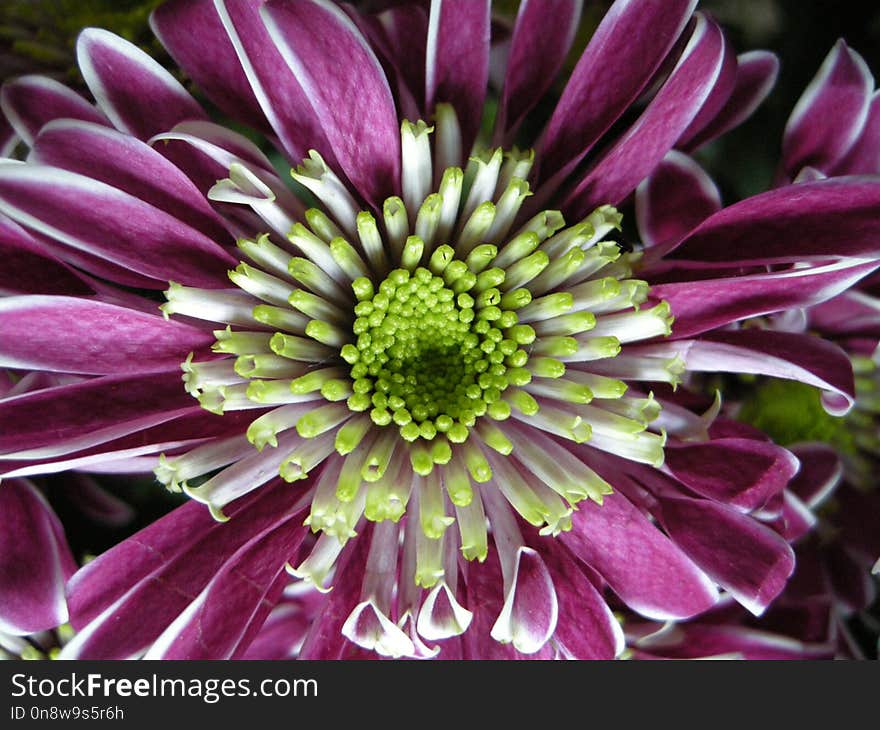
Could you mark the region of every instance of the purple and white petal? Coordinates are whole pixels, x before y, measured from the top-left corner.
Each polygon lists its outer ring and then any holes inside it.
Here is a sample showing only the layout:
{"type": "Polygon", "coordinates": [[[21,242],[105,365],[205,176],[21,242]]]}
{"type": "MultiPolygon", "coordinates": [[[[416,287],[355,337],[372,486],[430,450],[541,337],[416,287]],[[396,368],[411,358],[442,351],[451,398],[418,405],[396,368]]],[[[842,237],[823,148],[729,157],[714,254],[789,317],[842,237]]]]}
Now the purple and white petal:
{"type": "Polygon", "coordinates": [[[0,533],[0,593],[3,597],[0,607],[0,632],[16,635],[25,635],[50,629],[66,622],[68,618],[64,587],[75,566],[60,523],[46,500],[32,484],[24,480],[14,479],[0,485],[0,519],[4,528],[0,533]]]}
{"type": "Polygon", "coordinates": [[[96,375],[167,371],[179,365],[189,352],[210,348],[215,339],[211,333],[174,321],[166,321],[158,314],[152,315],[97,301],[70,297],[26,295],[0,299],[0,341],[5,342],[0,357],[0,366],[16,369],[33,369],[96,375]]]}
{"type": "Polygon", "coordinates": [[[375,206],[397,191],[400,174],[400,132],[393,97],[382,67],[363,35],[341,9],[323,0],[306,0],[293,4],[271,0],[260,10],[273,41],[300,85],[320,127],[326,135],[329,148],[348,179],[366,200],[375,206]]]}
{"type": "Polygon", "coordinates": [[[794,177],[802,167],[809,166],[828,172],[840,161],[858,139],[867,118],[875,82],[864,59],[841,39],[835,45],[824,61],[817,74],[800,98],[789,119],[784,134],[782,148],[783,167],[790,177],[794,177]]]}
{"type": "Polygon", "coordinates": [[[798,470],[799,462],[791,452],[770,442],[737,438],[721,438],[703,442],[668,442],[665,454],[665,467],[681,482],[696,493],[728,505],[742,512],[750,512],[764,505],[770,497],[782,491],[798,470]]]}
{"type": "Polygon", "coordinates": [[[636,190],[636,219],[641,240],[648,247],[666,241],[679,240],[704,220],[722,208],[720,194],[713,180],[694,159],[673,149],[636,190]]]}
{"type": "Polygon", "coordinates": [[[833,168],[829,173],[834,176],[849,175],[876,174],[880,173],[880,92],[875,92],[872,99],[868,114],[859,137],[852,146],[849,151],[833,168]]]}
{"type": "Polygon", "coordinates": [[[39,165],[0,166],[0,211],[27,227],[71,247],[105,259],[113,264],[130,268],[136,273],[162,281],[172,280],[186,284],[211,288],[228,287],[227,270],[236,265],[236,260],[211,239],[163,211],[113,187],[81,175],[52,167],[39,165]]]}
{"type": "Polygon", "coordinates": [[[714,605],[718,599],[718,594],[710,578],[699,568],[622,494],[614,493],[604,497],[602,506],[592,502],[581,503],[572,516],[573,529],[557,538],[577,557],[598,572],[621,599],[632,609],[646,616],[660,620],[681,619],[698,614],[714,605]]]}
{"type": "Polygon", "coordinates": [[[563,203],[563,208],[573,212],[575,216],[583,216],[602,204],[616,204],[628,196],[665,156],[695,119],[714,89],[725,67],[726,43],[720,28],[705,16],[697,14],[697,20],[693,33],[678,62],[669,77],[637,121],[589,171],[563,203]]]}
{"type": "Polygon", "coordinates": [[[880,179],[868,176],[852,176],[788,186],[757,195],[727,207],[707,219],[677,245],[665,248],[664,255],[677,259],[686,259],[707,266],[735,266],[780,263],[848,256],[880,256],[880,219],[876,214],[880,201],[880,179]]]}
{"type": "Polygon", "coordinates": [[[28,158],[29,163],[53,166],[89,177],[123,191],[171,215],[216,241],[220,242],[230,239],[222,222],[201,193],[183,172],[148,145],[128,135],[106,127],[74,120],[56,120],[45,126],[35,141],[28,158]]]}
{"type": "Polygon", "coordinates": [[[673,540],[714,580],[734,596],[738,602],[756,615],[760,615],[783,589],[787,580],[794,570],[794,554],[786,540],[752,518],[715,502],[677,497],[661,499],[660,519],[673,540]]]}
{"type": "Polygon", "coordinates": [[[36,294],[53,294],[92,295],[94,291],[78,272],[67,266],[46,250],[23,228],[5,216],[0,215],[0,258],[3,262],[0,272],[0,293],[7,294],[31,293],[36,294]]]}
{"type": "Polygon", "coordinates": [[[803,466],[787,488],[811,509],[819,506],[835,489],[844,475],[844,467],[838,452],[831,445],[815,442],[794,445],[791,449],[803,466]]]}
{"type": "Polygon", "coordinates": [[[44,125],[53,120],[63,118],[80,120],[102,125],[108,125],[106,117],[91,104],[78,94],[56,80],[44,76],[28,75],[6,82],[0,90],[0,110],[24,142],[30,146],[44,125]]]}
{"type": "Polygon", "coordinates": [[[845,259],[825,266],[807,266],[779,272],[663,284],[652,287],[651,296],[667,302],[675,319],[674,338],[686,338],[741,320],[814,305],[837,296],[880,266],[880,260],[845,259]]]}
{"type": "Polygon", "coordinates": [[[696,0],[617,0],[604,17],[578,62],[545,130],[539,149],[539,182],[566,177],[644,89],[683,31],[696,5],[696,0]]]}
{"type": "Polygon", "coordinates": [[[690,342],[685,358],[689,371],[750,373],[795,380],[824,390],[822,401],[826,410],[833,415],[842,415],[849,411],[855,400],[853,376],[849,359],[845,352],[831,343],[813,336],[753,329],[736,331],[725,331],[706,334],[701,339],[690,342]]]}
{"type": "Polygon", "coordinates": [[[681,146],[687,151],[693,151],[739,125],[748,119],[769,94],[776,82],[779,70],[779,61],[775,54],[765,51],[758,50],[740,54],[737,58],[737,69],[734,87],[727,101],[714,118],[703,129],[681,146]]]}
{"type": "Polygon", "coordinates": [[[479,129],[488,80],[490,41],[490,0],[431,0],[426,51],[425,84],[425,107],[430,114],[440,102],[448,102],[455,108],[462,131],[463,151],[468,154],[479,129]]]}
{"type": "Polygon", "coordinates": [[[582,0],[525,0],[519,7],[506,66],[506,71],[496,124],[501,137],[506,141],[513,135],[524,117],[537,103],[553,82],[562,66],[574,40],[583,4],[582,0]]]}
{"type": "Polygon", "coordinates": [[[88,27],[79,36],[77,42],[77,59],[85,81],[102,110],[118,129],[144,140],[169,129],[183,120],[207,118],[203,109],[174,77],[160,64],[130,42],[106,30],[88,27]]]}
{"type": "Polygon", "coordinates": [[[154,33],[171,56],[212,102],[228,115],[259,130],[269,132],[271,127],[252,88],[251,83],[226,30],[214,0],[173,0],[162,4],[151,14],[150,25],[154,33]]]}

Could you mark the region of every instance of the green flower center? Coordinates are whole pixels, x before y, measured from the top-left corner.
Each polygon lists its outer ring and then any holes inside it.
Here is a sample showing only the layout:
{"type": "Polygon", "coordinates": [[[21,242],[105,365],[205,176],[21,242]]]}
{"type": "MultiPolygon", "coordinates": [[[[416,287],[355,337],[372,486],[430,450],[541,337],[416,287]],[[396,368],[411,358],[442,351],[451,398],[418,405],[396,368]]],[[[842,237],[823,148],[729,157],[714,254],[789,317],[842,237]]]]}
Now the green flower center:
{"type": "Polygon", "coordinates": [[[351,366],[352,393],[347,405],[354,411],[369,411],[372,421],[381,426],[396,424],[404,440],[430,439],[443,432],[452,443],[464,443],[477,418],[487,415],[500,421],[510,415],[510,406],[500,398],[511,382],[520,382],[529,377],[522,369],[529,357],[521,347],[535,339],[533,328],[519,325],[516,313],[498,306],[503,301],[499,290],[488,285],[504,277],[500,270],[477,273],[463,261],[451,259],[451,251],[439,250],[430,260],[430,268],[394,269],[380,284],[377,292],[366,277],[355,282],[358,299],[353,327],[355,342],[342,347],[341,355],[351,366]]]}

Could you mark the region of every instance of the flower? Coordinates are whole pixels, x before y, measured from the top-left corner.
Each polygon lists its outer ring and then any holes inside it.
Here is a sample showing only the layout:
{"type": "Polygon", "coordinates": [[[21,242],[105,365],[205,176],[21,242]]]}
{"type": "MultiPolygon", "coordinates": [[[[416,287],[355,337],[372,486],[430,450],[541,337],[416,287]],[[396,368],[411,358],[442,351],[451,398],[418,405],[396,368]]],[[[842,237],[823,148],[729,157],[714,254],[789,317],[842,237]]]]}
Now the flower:
{"type": "Polygon", "coordinates": [[[157,63],[110,32],[87,28],[77,42],[81,69],[98,107],[45,78],[24,78],[3,87],[4,114],[31,149],[26,163],[0,165],[4,244],[14,255],[0,312],[4,367],[72,374],[70,382],[0,401],[2,473],[19,477],[73,468],[126,474],[154,467],[158,480],[194,499],[81,568],[68,584],[71,620],[79,632],[61,654],[72,657],[242,657],[283,596],[291,574],[328,593],[312,617],[298,656],[338,659],[358,647],[388,656],[537,657],[612,658],[624,640],[603,594],[607,591],[650,619],[681,619],[716,604],[719,586],[757,614],[781,591],[794,566],[791,548],[764,520],[798,467],[793,454],[702,409],[679,384],[689,372],[724,369],[781,373],[826,387],[831,407],[844,411],[852,401],[851,385],[830,345],[732,336],[730,323],[827,299],[876,268],[876,183],[862,180],[818,182],[745,201],[643,251],[622,241],[618,209],[674,146],[697,146],[742,120],[766,94],[776,66],[765,55],[737,58],[714,21],[694,11],[695,2],[620,0],[611,7],[577,64],[533,152],[513,147],[517,131],[561,67],[577,23],[579,2],[523,3],[512,34],[493,145],[478,144],[490,65],[490,3],[469,1],[397,6],[375,17],[320,0],[253,2],[168,2],[152,15],[153,28],[169,52],[219,109],[265,133],[295,166],[293,192],[254,142],[209,120],[203,108],[157,63]],[[644,111],[615,137],[607,134],[638,99],[644,111]],[[167,290],[161,318],[148,293],[167,290]],[[845,252],[831,249],[841,235],[850,239],[845,252]]]}

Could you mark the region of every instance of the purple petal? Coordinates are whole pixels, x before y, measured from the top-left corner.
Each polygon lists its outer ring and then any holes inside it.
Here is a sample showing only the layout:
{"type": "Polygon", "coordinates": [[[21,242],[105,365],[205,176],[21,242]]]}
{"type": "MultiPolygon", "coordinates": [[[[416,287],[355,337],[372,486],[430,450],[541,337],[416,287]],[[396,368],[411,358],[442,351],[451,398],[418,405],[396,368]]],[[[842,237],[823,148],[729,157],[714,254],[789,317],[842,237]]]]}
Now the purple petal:
{"type": "Polygon", "coordinates": [[[667,445],[665,463],[669,470],[678,480],[697,493],[723,503],[747,513],[760,507],[773,495],[781,491],[798,470],[799,462],[789,451],[769,442],[748,439],[724,438],[701,443],[671,442],[667,445]]]}
{"type": "Polygon", "coordinates": [[[842,336],[862,336],[880,340],[880,300],[856,290],[849,290],[834,298],[811,307],[808,313],[810,327],[827,336],[838,338],[842,336]]]}
{"type": "Polygon", "coordinates": [[[844,157],[831,169],[831,174],[836,176],[843,175],[876,174],[880,173],[880,92],[875,92],[871,102],[868,114],[859,137],[844,157]]]}
{"type": "Polygon", "coordinates": [[[736,600],[754,614],[760,615],[781,591],[794,569],[794,553],[784,539],[752,518],[714,502],[684,498],[663,498],[661,502],[660,520],[674,541],[714,580],[734,596],[736,600]]]}
{"type": "Polygon", "coordinates": [[[290,523],[285,524],[244,545],[229,558],[198,596],[156,640],[145,657],[149,659],[229,659],[235,652],[241,643],[255,613],[266,607],[267,595],[280,574],[284,573],[284,565],[294,554],[307,533],[306,528],[293,529],[290,523]]]}
{"type": "Polygon", "coordinates": [[[114,264],[130,267],[134,272],[163,281],[173,280],[184,284],[214,288],[228,286],[226,271],[237,262],[212,240],[164,212],[119,190],[84,176],[51,167],[36,165],[0,165],[0,210],[27,227],[72,247],[106,259],[114,264]]]}
{"type": "Polygon", "coordinates": [[[854,389],[853,376],[848,356],[839,347],[814,336],[754,329],[710,333],[692,342],[686,356],[688,371],[751,373],[794,380],[825,390],[822,398],[825,409],[833,415],[843,415],[851,408],[854,401],[854,389]]]}
{"type": "Polygon", "coordinates": [[[708,609],[718,600],[718,594],[709,578],[666,536],[620,493],[605,496],[601,506],[593,502],[581,503],[572,516],[573,529],[558,538],[581,560],[600,573],[619,597],[632,609],[646,616],[662,620],[686,618],[708,609]]]}
{"type": "Polygon", "coordinates": [[[735,82],[734,87],[727,101],[711,121],[685,144],[681,144],[682,148],[692,151],[738,126],[748,119],[769,94],[776,82],[779,69],[779,60],[773,53],[758,50],[745,53],[738,56],[735,82]]]}
{"type": "Polygon", "coordinates": [[[605,16],[579,60],[547,126],[539,149],[540,183],[556,175],[563,177],[569,173],[644,89],[684,29],[696,5],[696,0],[617,0],[605,16]]]}
{"type": "Polygon", "coordinates": [[[781,635],[734,625],[690,624],[679,624],[669,630],[638,644],[639,648],[671,659],[689,659],[733,656],[749,660],[784,660],[833,659],[834,651],[830,645],[804,643],[781,635]]]}
{"type": "Polygon", "coordinates": [[[669,302],[674,317],[673,336],[677,338],[688,337],[745,319],[812,305],[836,296],[880,266],[880,261],[842,260],[831,265],[798,268],[776,273],[762,273],[753,275],[661,284],[651,288],[651,296],[669,302]]]}
{"type": "Polygon", "coordinates": [[[351,15],[390,69],[394,77],[400,115],[407,119],[427,118],[424,108],[426,46],[428,31],[428,14],[425,8],[414,5],[402,5],[389,8],[377,16],[351,15]]]}
{"type": "Polygon", "coordinates": [[[0,109],[24,142],[30,146],[34,139],[45,124],[55,119],[64,118],[83,120],[97,124],[106,125],[107,121],[103,114],[78,94],[54,79],[41,76],[24,76],[5,83],[0,91],[0,109]]]}
{"type": "Polygon", "coordinates": [[[640,236],[645,246],[652,246],[665,241],[678,241],[705,219],[721,209],[721,199],[717,188],[709,175],[689,156],[674,150],[668,153],[664,159],[636,190],[636,216],[640,236]]]}
{"type": "Polygon", "coordinates": [[[583,4],[582,0],[525,0],[520,5],[513,34],[502,95],[498,112],[498,127],[506,139],[514,133],[524,117],[537,103],[553,82],[566,58],[575,36],[583,4]]]}
{"type": "Polygon", "coordinates": [[[616,204],[629,195],[663,158],[696,118],[701,108],[706,104],[724,69],[726,43],[719,26],[698,13],[697,22],[690,40],[669,77],[637,121],[592,168],[565,201],[564,208],[573,211],[575,215],[583,215],[601,204],[616,204]]]}
{"type": "Polygon", "coordinates": [[[724,46],[722,65],[712,89],[692,121],[676,142],[677,147],[687,148],[693,139],[702,133],[705,128],[714,121],[716,117],[728,102],[735,88],[738,69],[738,60],[732,45],[723,34],[724,46]]]}
{"type": "Polygon", "coordinates": [[[790,483],[788,489],[809,507],[814,508],[821,504],[834,490],[843,476],[843,465],[837,451],[828,444],[821,443],[797,444],[791,449],[801,463],[801,469],[790,483]]]}
{"type": "MultiPolygon", "coordinates": [[[[248,125],[264,131],[271,129],[231,40],[228,35],[213,0],[174,0],[164,3],[151,14],[150,23],[152,30],[175,61],[198,86],[212,102],[228,115],[248,125]]],[[[266,44],[266,54],[272,53],[263,29],[258,29],[266,44]]],[[[252,8],[257,4],[248,3],[252,8]]]]}
{"type": "Polygon", "coordinates": [[[172,369],[186,359],[187,353],[210,347],[215,339],[211,333],[175,321],[166,321],[159,315],[152,315],[97,301],[67,297],[27,296],[0,298],[0,341],[5,342],[0,357],[0,366],[16,369],[33,369],[86,374],[128,374],[172,369]]]}
{"type": "Polygon", "coordinates": [[[227,241],[229,237],[222,223],[205,198],[183,172],[148,145],[130,136],[105,127],[73,120],[56,120],[46,126],[35,141],[27,162],[53,166],[89,177],[121,190],[171,215],[216,241],[227,241]]]}
{"type": "Polygon", "coordinates": [[[501,643],[492,638],[491,631],[502,610],[504,599],[502,588],[503,581],[496,550],[492,547],[486,560],[482,563],[475,561],[467,562],[464,573],[466,592],[466,599],[464,603],[473,613],[473,618],[468,629],[461,638],[463,658],[471,660],[548,659],[553,658],[554,652],[551,642],[546,643],[541,650],[533,654],[521,654],[512,643],[501,643]]]}
{"type": "Polygon", "coordinates": [[[802,167],[811,166],[826,172],[839,162],[859,137],[868,115],[874,83],[870,70],[860,55],[850,49],[841,38],[824,61],[817,74],[797,103],[788,121],[783,138],[783,166],[790,176],[794,177],[802,167]]]}
{"type": "Polygon", "coordinates": [[[176,79],[156,61],[128,41],[106,30],[88,27],[79,36],[77,42],[77,57],[83,77],[102,110],[118,129],[145,140],[187,119],[207,119],[205,112],[176,79]]]}
{"type": "Polygon", "coordinates": [[[870,177],[844,177],[788,186],[758,195],[727,207],[707,219],[674,249],[674,258],[690,260],[712,265],[768,264],[842,256],[877,255],[880,250],[880,218],[876,214],[880,201],[880,180],[870,177]]]}
{"type": "Polygon", "coordinates": [[[234,521],[229,524],[215,522],[204,507],[191,502],[181,507],[100,556],[75,574],[68,585],[71,622],[80,632],[62,654],[71,658],[126,658],[137,655],[153,643],[217,576],[228,585],[237,584],[236,577],[243,578],[247,575],[235,553],[245,546],[256,546],[260,539],[277,528],[290,534],[303,532],[295,526],[302,514],[288,486],[277,482],[260,490],[252,497],[231,506],[228,513],[234,521]]]}
{"type": "Polygon", "coordinates": [[[185,452],[211,438],[221,438],[244,434],[250,422],[264,411],[247,410],[231,412],[221,416],[206,411],[192,399],[192,406],[169,415],[172,420],[154,418],[143,425],[136,424],[113,430],[96,438],[85,436],[81,439],[73,439],[60,446],[28,450],[24,456],[14,455],[0,461],[0,475],[19,476],[53,473],[67,469],[86,469],[90,471],[115,473],[120,461],[146,455],[154,455],[149,471],[157,465],[158,454],[164,452],[169,457],[185,452]]]}
{"type": "Polygon", "coordinates": [[[400,143],[399,124],[390,88],[378,60],[359,30],[340,9],[328,3],[306,0],[293,4],[270,0],[261,11],[270,35],[303,89],[339,165],[354,186],[369,203],[379,206],[384,198],[398,191],[400,170],[400,143]]]}
{"type": "Polygon", "coordinates": [[[5,216],[0,215],[0,258],[3,262],[0,272],[0,292],[8,294],[20,293],[90,295],[94,293],[91,287],[85,283],[78,273],[64,264],[49,252],[45,250],[20,226],[5,216]]]}
{"type": "Polygon", "coordinates": [[[570,555],[557,541],[549,541],[541,546],[541,554],[553,578],[559,605],[560,620],[553,635],[553,641],[567,658],[583,660],[590,659],[608,660],[616,657],[624,649],[624,637],[620,626],[603,598],[570,555]]]}
{"type": "Polygon", "coordinates": [[[502,607],[491,631],[491,637],[504,643],[510,642],[522,654],[534,654],[543,648],[556,628],[558,616],[558,602],[552,578],[540,554],[531,548],[521,547],[516,551],[516,561],[511,582],[502,607]]]}
{"type": "Polygon", "coordinates": [[[25,635],[53,628],[67,621],[68,614],[63,585],[76,568],[60,523],[45,499],[33,485],[23,480],[11,480],[0,486],[0,518],[4,527],[0,533],[0,595],[4,596],[0,608],[0,630],[15,635],[25,635]]]}
{"type": "Polygon", "coordinates": [[[180,370],[150,374],[105,376],[70,385],[59,386],[0,400],[0,453],[39,453],[47,456],[51,453],[68,453],[173,419],[176,415],[193,407],[192,397],[185,392],[180,383],[180,370]]]}
{"type": "Polygon", "coordinates": [[[426,54],[425,83],[425,109],[430,112],[438,102],[449,102],[455,109],[462,129],[463,151],[468,153],[479,129],[488,80],[490,41],[490,0],[432,0],[429,21],[426,54]]]}

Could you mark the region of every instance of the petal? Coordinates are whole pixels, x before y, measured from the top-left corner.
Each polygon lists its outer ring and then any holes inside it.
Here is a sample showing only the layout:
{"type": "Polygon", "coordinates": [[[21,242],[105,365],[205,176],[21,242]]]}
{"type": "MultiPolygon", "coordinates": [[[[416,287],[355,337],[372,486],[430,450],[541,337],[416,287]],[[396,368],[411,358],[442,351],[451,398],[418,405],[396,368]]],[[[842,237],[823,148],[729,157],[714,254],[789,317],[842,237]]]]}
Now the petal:
{"type": "Polygon", "coordinates": [[[691,157],[674,150],[668,153],[664,159],[636,189],[636,213],[638,229],[641,239],[646,246],[652,246],[665,241],[681,239],[701,222],[721,209],[720,193],[710,176],[691,157]]]}
{"type": "Polygon", "coordinates": [[[144,659],[171,659],[186,660],[231,658],[241,644],[253,616],[258,613],[268,599],[268,594],[279,575],[284,573],[284,565],[295,553],[307,533],[306,528],[293,529],[288,522],[260,537],[245,544],[228,559],[198,596],[156,640],[145,655],[144,659]]]}
{"type": "Polygon", "coordinates": [[[189,352],[210,347],[215,339],[211,333],[174,321],[166,321],[161,317],[97,301],[57,296],[19,296],[0,299],[0,338],[5,344],[0,356],[0,366],[16,369],[33,369],[88,374],[128,374],[172,369],[183,361],[189,352]]]}
{"type": "MultiPolygon", "coordinates": [[[[261,539],[277,530],[290,538],[303,531],[294,527],[302,516],[302,509],[291,496],[287,485],[276,482],[274,486],[264,488],[253,498],[243,500],[229,511],[235,527],[214,521],[205,508],[192,502],[184,505],[90,562],[74,575],[68,586],[71,622],[80,632],[61,654],[66,658],[131,658],[146,650],[199,595],[214,579],[235,590],[237,598],[253,594],[242,588],[241,579],[261,567],[250,562],[245,568],[239,559],[260,550],[261,539]]],[[[222,603],[219,615],[212,615],[212,620],[222,620],[222,603]]],[[[206,610],[213,610],[217,605],[213,599],[206,610]]]]}
{"type": "Polygon", "coordinates": [[[687,259],[709,265],[754,265],[797,261],[835,256],[877,255],[880,248],[880,219],[876,214],[880,201],[880,181],[871,177],[843,177],[789,186],[757,195],[727,207],[707,219],[679,244],[671,249],[675,259],[687,259]]]}
{"type": "Polygon", "coordinates": [[[847,153],[833,168],[831,172],[832,175],[847,175],[876,174],[880,173],[880,92],[874,92],[868,114],[859,137],[847,153]]]}
{"type": "Polygon", "coordinates": [[[692,151],[738,126],[748,119],[769,94],[776,82],[779,70],[779,60],[773,53],[759,50],[740,54],[737,58],[737,67],[734,87],[727,101],[714,118],[700,131],[685,143],[680,143],[683,149],[692,151]]]}
{"type": "Polygon", "coordinates": [[[835,297],[880,266],[880,261],[867,261],[860,259],[846,259],[829,265],[796,268],[781,272],[663,284],[652,287],[651,296],[669,303],[674,318],[673,333],[674,338],[684,338],[722,327],[732,322],[812,305],[835,297]]]}
{"type": "Polygon", "coordinates": [[[669,629],[638,642],[638,647],[667,658],[680,659],[690,659],[720,657],[732,657],[750,660],[796,660],[833,658],[834,650],[830,645],[806,643],[781,635],[734,625],[695,624],[670,625],[669,629]]]}
{"type": "Polygon", "coordinates": [[[95,292],[77,273],[40,246],[38,242],[16,223],[5,216],[0,215],[0,258],[3,262],[0,272],[0,292],[7,294],[21,293],[90,295],[95,292]]]}
{"type": "Polygon", "coordinates": [[[569,173],[638,96],[650,80],[684,29],[696,5],[696,0],[671,0],[661,3],[650,0],[617,0],[604,17],[578,62],[546,128],[538,155],[540,163],[540,183],[557,175],[563,177],[569,173]]]}
{"type": "Polygon", "coordinates": [[[293,4],[271,0],[261,10],[269,32],[282,55],[299,82],[336,159],[347,177],[366,200],[376,206],[399,190],[400,162],[400,142],[399,125],[391,91],[379,61],[358,29],[339,8],[321,0],[307,0],[293,4]]]}
{"type": "Polygon", "coordinates": [[[564,209],[573,211],[576,216],[582,216],[602,204],[617,204],[631,193],[662,159],[697,117],[700,110],[707,102],[725,67],[726,42],[719,26],[701,14],[696,14],[697,21],[693,33],[678,62],[669,77],[637,121],[590,170],[564,202],[564,209]]]}
{"type": "Polygon", "coordinates": [[[825,390],[822,399],[825,409],[833,415],[843,415],[851,408],[854,401],[854,382],[848,356],[837,346],[813,336],[753,329],[710,333],[693,342],[685,357],[688,370],[710,372],[733,372],[757,374],[794,380],[825,390]]]}
{"type": "Polygon", "coordinates": [[[216,241],[232,243],[217,214],[213,211],[206,199],[180,169],[146,144],[130,136],[102,126],[73,120],[56,120],[44,127],[34,144],[28,159],[29,163],[49,165],[92,178],[129,194],[171,215],[216,241]]]}
{"type": "Polygon", "coordinates": [[[844,335],[859,335],[880,340],[880,300],[854,289],[845,292],[838,296],[810,308],[809,313],[809,323],[811,327],[827,336],[838,338],[844,335]]]}
{"type": "Polygon", "coordinates": [[[557,645],[564,656],[571,659],[585,660],[589,659],[608,660],[617,657],[624,649],[624,638],[622,630],[603,597],[565,549],[555,539],[542,546],[541,554],[554,580],[555,591],[558,597],[560,618],[553,636],[553,643],[557,645]]]}
{"type": "MultiPolygon", "coordinates": [[[[20,141],[20,138],[4,114],[0,114],[0,157],[12,157],[16,148],[20,141]]],[[[0,89],[0,111],[2,111],[2,89],[0,89]]]]}
{"type": "Polygon", "coordinates": [[[490,632],[492,638],[503,643],[511,643],[522,654],[533,654],[541,649],[552,635],[557,625],[558,613],[558,601],[551,576],[539,553],[529,547],[520,547],[517,551],[513,576],[501,610],[490,632]]]}
{"type": "Polygon", "coordinates": [[[802,167],[811,166],[823,171],[829,170],[842,159],[858,138],[867,119],[874,83],[870,70],[860,55],[851,50],[841,38],[835,45],[824,61],[818,72],[794,108],[786,126],[783,139],[783,165],[789,176],[794,177],[802,167]]]}
{"type": "Polygon", "coordinates": [[[106,126],[107,121],[103,114],[78,94],[54,79],[41,76],[29,75],[4,83],[0,92],[0,109],[26,144],[32,145],[34,139],[45,124],[55,119],[65,118],[82,120],[106,126]]]}
{"type": "Polygon", "coordinates": [[[25,635],[53,628],[67,621],[68,614],[63,585],[76,568],[60,523],[45,499],[31,483],[18,479],[5,482],[0,487],[0,519],[4,528],[0,533],[0,595],[4,596],[0,609],[0,631],[15,635],[25,635]]]}
{"type": "Polygon", "coordinates": [[[77,38],[77,58],[83,77],[102,110],[118,129],[145,140],[187,119],[206,119],[205,112],[176,79],[157,62],[130,42],[106,30],[87,27],[77,38]]]}
{"type": "Polygon", "coordinates": [[[128,267],[137,273],[163,281],[173,280],[181,283],[212,288],[228,285],[226,271],[237,262],[212,240],[168,214],[119,190],[81,175],[42,165],[0,166],[0,209],[15,220],[66,245],[106,259],[112,263],[128,267]]]}
{"type": "Polygon", "coordinates": [[[179,369],[159,373],[131,375],[110,375],[70,385],[62,385],[0,400],[0,453],[7,454],[15,453],[20,459],[31,453],[46,456],[56,453],[69,453],[150,426],[169,421],[182,412],[193,407],[192,399],[181,386],[179,369]]]}
{"type": "Polygon", "coordinates": [[[581,503],[572,515],[573,529],[558,538],[581,560],[598,572],[621,599],[632,609],[646,616],[661,620],[687,618],[707,609],[716,603],[718,595],[712,582],[681,550],[620,493],[605,496],[601,506],[593,502],[581,503]]]}
{"type": "Polygon", "coordinates": [[[498,127],[506,139],[515,132],[524,117],[537,103],[553,82],[564,62],[574,40],[583,4],[581,0],[525,0],[520,5],[516,20],[507,64],[503,90],[498,112],[498,127]]]}
{"type": "Polygon", "coordinates": [[[818,524],[818,519],[802,501],[791,491],[785,490],[782,517],[784,528],[780,533],[787,542],[793,543],[808,533],[818,524]]]}
{"type": "Polygon", "coordinates": [[[790,448],[801,463],[801,469],[788,486],[788,489],[810,508],[818,507],[836,488],[844,474],[843,464],[836,450],[828,444],[821,443],[796,444],[790,448]]]}
{"type": "Polygon", "coordinates": [[[660,519],[674,541],[715,581],[733,595],[739,603],[756,615],[760,615],[783,589],[795,566],[794,554],[787,542],[780,536],[754,519],[714,502],[679,497],[661,499],[660,519]]]}
{"type": "Polygon", "coordinates": [[[666,449],[665,465],[678,480],[697,493],[728,505],[744,513],[760,508],[773,495],[781,492],[798,470],[799,462],[791,452],[770,442],[736,438],[723,438],[701,443],[669,442],[666,449]]]}
{"type": "Polygon", "coordinates": [[[490,28],[490,0],[431,0],[426,52],[425,87],[426,110],[431,112],[437,103],[448,102],[455,108],[462,129],[463,149],[468,153],[479,129],[489,72],[490,28]]]}
{"type": "Polygon", "coordinates": [[[467,563],[463,572],[466,586],[466,604],[473,613],[473,619],[467,632],[461,636],[463,658],[470,660],[549,659],[553,657],[555,652],[551,642],[546,643],[537,653],[521,654],[512,643],[501,643],[493,638],[490,633],[497,621],[504,607],[504,597],[502,591],[503,581],[496,550],[492,546],[485,562],[471,561],[467,563]]]}
{"type": "MultiPolygon", "coordinates": [[[[252,89],[251,84],[212,0],[172,0],[159,6],[150,16],[151,29],[174,60],[198,86],[212,102],[226,114],[250,126],[267,132],[271,128],[252,89]]],[[[260,33],[265,37],[265,32],[261,28],[260,33]]],[[[271,50],[267,43],[266,53],[271,50]]]]}

